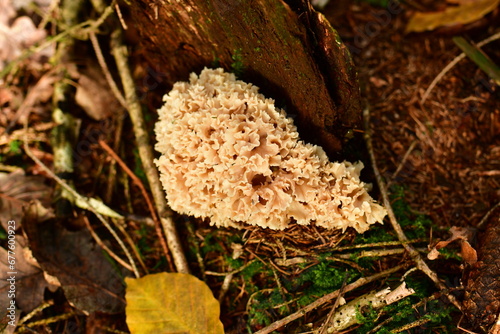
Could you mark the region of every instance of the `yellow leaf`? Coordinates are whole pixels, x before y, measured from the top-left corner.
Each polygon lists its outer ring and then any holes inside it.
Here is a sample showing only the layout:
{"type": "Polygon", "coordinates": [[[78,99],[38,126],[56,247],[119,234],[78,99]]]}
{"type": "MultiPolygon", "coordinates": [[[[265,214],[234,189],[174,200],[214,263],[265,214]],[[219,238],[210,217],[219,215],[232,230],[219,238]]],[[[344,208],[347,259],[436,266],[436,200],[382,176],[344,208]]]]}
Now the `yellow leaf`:
{"type": "Polygon", "coordinates": [[[219,319],[220,311],[219,303],[214,297],[211,291],[205,283],[192,275],[177,273],[160,273],[145,276],[138,279],[126,278],[126,321],[131,334],[167,334],[171,333],[184,334],[224,334],[223,326],[219,319]]]}
{"type": "Polygon", "coordinates": [[[486,15],[497,7],[500,1],[500,0],[476,0],[478,1],[467,2],[455,7],[447,7],[445,11],[424,13],[418,12],[413,15],[408,24],[406,30],[408,32],[419,32],[436,29],[437,27],[450,26],[461,24],[467,24],[475,21],[486,15]]]}

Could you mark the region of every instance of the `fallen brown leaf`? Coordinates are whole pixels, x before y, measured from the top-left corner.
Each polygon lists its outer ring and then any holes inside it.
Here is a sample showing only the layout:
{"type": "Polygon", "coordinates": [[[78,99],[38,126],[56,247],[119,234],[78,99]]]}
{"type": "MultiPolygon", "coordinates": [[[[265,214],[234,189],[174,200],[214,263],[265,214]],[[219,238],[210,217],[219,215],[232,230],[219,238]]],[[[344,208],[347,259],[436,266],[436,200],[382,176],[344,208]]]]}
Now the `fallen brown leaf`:
{"type": "Polygon", "coordinates": [[[406,28],[406,32],[422,32],[428,30],[433,30],[439,27],[448,27],[458,25],[464,25],[478,20],[492,11],[499,5],[500,0],[477,0],[472,2],[468,1],[456,6],[449,6],[444,11],[438,12],[416,12],[411,18],[406,28]]]}
{"type": "Polygon", "coordinates": [[[44,292],[46,287],[55,292],[56,286],[51,284],[46,281],[42,269],[28,257],[29,251],[26,246],[26,241],[19,233],[15,238],[15,243],[13,248],[9,251],[0,247],[0,309],[3,314],[11,299],[9,298],[10,282],[6,279],[12,279],[14,286],[16,306],[24,312],[30,312],[44,301],[44,292]],[[11,267],[8,261],[14,258],[15,264],[11,267]]]}
{"type": "Polygon", "coordinates": [[[13,220],[20,224],[23,217],[23,207],[27,206],[31,200],[39,200],[42,207],[50,207],[51,201],[51,188],[45,184],[45,178],[40,176],[26,176],[22,170],[18,170],[10,173],[0,173],[0,220],[3,228],[7,231],[7,221],[13,220]]]}
{"type": "Polygon", "coordinates": [[[31,217],[37,213],[29,210],[23,223],[23,228],[28,238],[30,249],[44,271],[58,279],[68,301],[79,310],[90,313],[94,312],[117,313],[123,312],[125,308],[125,288],[122,277],[124,273],[118,272],[116,268],[104,254],[102,249],[94,240],[87,230],[69,231],[57,219],[50,219],[39,223],[31,217]]]}

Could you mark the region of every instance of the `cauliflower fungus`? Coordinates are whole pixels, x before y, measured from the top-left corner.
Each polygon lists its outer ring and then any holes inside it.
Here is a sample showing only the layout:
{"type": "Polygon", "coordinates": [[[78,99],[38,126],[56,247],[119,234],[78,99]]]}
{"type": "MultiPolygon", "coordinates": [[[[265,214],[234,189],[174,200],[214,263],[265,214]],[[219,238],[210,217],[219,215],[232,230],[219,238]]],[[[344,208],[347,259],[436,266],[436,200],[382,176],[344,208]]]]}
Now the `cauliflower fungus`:
{"type": "Polygon", "coordinates": [[[363,163],[330,162],[322,148],[302,142],[291,118],[287,118],[284,111],[274,106],[274,101],[258,93],[258,87],[236,79],[234,75],[219,69],[205,69],[198,75],[190,74],[190,82],[177,82],[169,94],[164,96],[164,104],[159,111],[159,118],[155,128],[157,140],[156,149],[162,154],[155,162],[160,172],[160,178],[167,195],[168,202],[172,209],[184,214],[210,218],[211,223],[220,226],[240,226],[241,222],[273,229],[284,229],[292,222],[305,225],[312,223],[327,228],[344,230],[351,226],[359,232],[365,232],[372,223],[381,222],[386,213],[385,209],[374,201],[367,192],[368,186],[359,179],[363,163]]]}

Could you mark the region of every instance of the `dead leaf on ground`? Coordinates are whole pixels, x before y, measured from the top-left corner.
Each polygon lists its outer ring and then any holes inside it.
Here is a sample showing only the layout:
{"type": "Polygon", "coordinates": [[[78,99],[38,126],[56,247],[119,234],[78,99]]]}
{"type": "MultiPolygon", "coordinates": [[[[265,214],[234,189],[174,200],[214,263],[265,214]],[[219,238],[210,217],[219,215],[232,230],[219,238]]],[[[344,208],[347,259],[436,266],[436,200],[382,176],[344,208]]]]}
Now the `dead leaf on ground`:
{"type": "Polygon", "coordinates": [[[14,247],[8,249],[0,248],[0,308],[3,313],[11,299],[8,296],[10,285],[10,281],[6,280],[13,276],[15,280],[15,294],[16,306],[24,312],[30,312],[44,301],[44,293],[46,287],[53,291],[58,288],[45,280],[44,274],[40,267],[29,257],[30,252],[26,245],[25,239],[21,235],[16,235],[14,247]],[[8,262],[13,258],[15,262],[13,265],[8,262]]]}
{"type": "Polygon", "coordinates": [[[10,19],[15,16],[16,12],[12,5],[11,1],[9,0],[0,0],[0,26],[3,25],[7,25],[10,19]]]}
{"type": "Polygon", "coordinates": [[[474,248],[470,245],[469,241],[473,238],[474,234],[474,230],[470,228],[452,226],[449,231],[452,235],[448,239],[443,241],[439,241],[430,251],[427,256],[429,260],[434,260],[438,258],[439,254],[439,249],[447,247],[451,243],[458,240],[460,242],[461,250],[461,255],[463,259],[466,263],[471,264],[477,262],[477,253],[474,248]]]}
{"type": "Polygon", "coordinates": [[[219,319],[220,311],[220,306],[206,283],[191,275],[178,273],[160,273],[149,275],[138,279],[126,278],[127,287],[126,298],[127,302],[126,313],[126,320],[131,334],[179,333],[194,334],[202,333],[211,334],[224,334],[223,325],[219,319]]]}
{"type": "Polygon", "coordinates": [[[60,75],[56,74],[52,71],[43,75],[38,81],[35,86],[30,89],[24,100],[16,112],[15,116],[11,119],[9,125],[9,129],[13,127],[17,123],[24,124],[28,115],[30,110],[33,110],[36,105],[48,101],[52,97],[53,93],[53,85],[56,81],[60,79],[60,75]]]}
{"type": "Polygon", "coordinates": [[[51,188],[45,184],[45,178],[40,176],[26,176],[22,170],[18,170],[10,173],[0,173],[0,220],[3,228],[7,231],[7,221],[14,220],[20,226],[23,215],[23,207],[28,205],[30,201],[39,200],[42,207],[50,207],[51,203],[51,188]]]}
{"type": "Polygon", "coordinates": [[[38,222],[32,217],[37,214],[30,209],[23,222],[23,228],[28,238],[30,249],[44,271],[58,279],[69,302],[79,310],[89,313],[96,312],[119,313],[125,310],[125,288],[122,277],[123,273],[118,272],[115,265],[104,254],[102,249],[94,240],[87,230],[69,231],[54,218],[43,222],[38,222]]]}
{"type": "Polygon", "coordinates": [[[406,28],[406,32],[421,32],[435,29],[439,27],[449,27],[459,25],[464,25],[478,20],[492,11],[499,5],[500,0],[479,0],[472,2],[464,2],[457,6],[449,6],[444,11],[438,12],[416,12],[411,18],[406,28]]]}
{"type": "MultiPolygon", "coordinates": [[[[42,40],[46,37],[46,32],[42,29],[38,29],[30,18],[26,16],[22,16],[17,18],[10,26],[0,22],[0,71],[4,68],[6,62],[9,62],[20,56],[23,50],[42,40]]],[[[8,13],[3,15],[10,15],[8,13]]]]}
{"type": "Polygon", "coordinates": [[[95,120],[101,120],[110,117],[113,113],[113,112],[121,107],[113,94],[105,78],[99,65],[90,62],[85,69],[80,70],[78,84],[75,97],[77,104],[81,106],[87,114],[90,117],[95,120]]]}

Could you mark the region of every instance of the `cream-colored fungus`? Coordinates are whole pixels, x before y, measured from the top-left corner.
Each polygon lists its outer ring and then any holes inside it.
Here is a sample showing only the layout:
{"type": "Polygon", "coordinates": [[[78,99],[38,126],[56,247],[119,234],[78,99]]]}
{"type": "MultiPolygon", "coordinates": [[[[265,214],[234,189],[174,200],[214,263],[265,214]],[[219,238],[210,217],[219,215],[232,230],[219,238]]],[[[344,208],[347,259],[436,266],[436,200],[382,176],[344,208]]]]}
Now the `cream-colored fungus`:
{"type": "Polygon", "coordinates": [[[169,94],[164,96],[164,104],[159,111],[159,119],[155,128],[157,140],[156,149],[162,154],[155,162],[160,172],[160,178],[167,195],[168,202],[172,209],[184,214],[210,218],[211,223],[220,226],[239,226],[243,223],[276,229],[284,229],[292,222],[305,225],[314,222],[317,226],[344,230],[351,226],[359,232],[365,232],[371,224],[382,221],[386,213],[385,209],[374,201],[368,193],[368,186],[359,179],[363,163],[330,162],[322,148],[301,141],[291,118],[287,118],[285,112],[274,106],[274,101],[258,93],[258,87],[236,79],[234,75],[219,69],[205,69],[199,75],[191,74],[189,82],[177,82],[169,94]]]}

